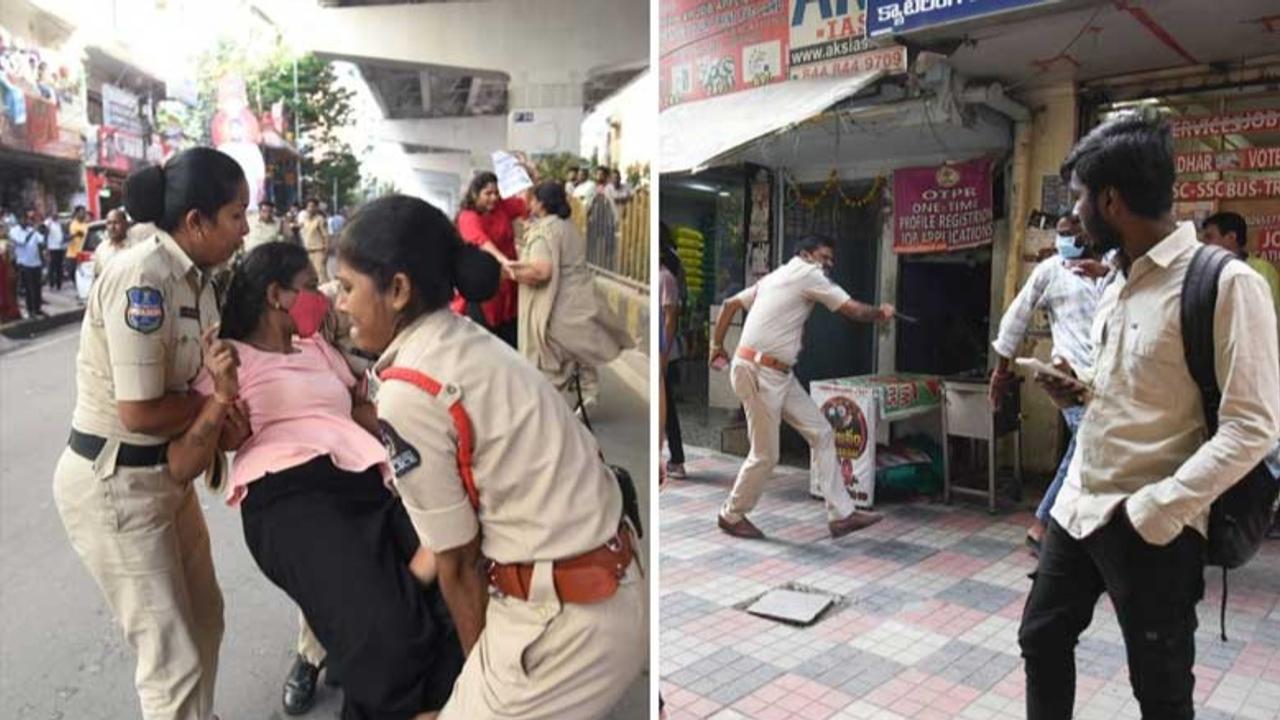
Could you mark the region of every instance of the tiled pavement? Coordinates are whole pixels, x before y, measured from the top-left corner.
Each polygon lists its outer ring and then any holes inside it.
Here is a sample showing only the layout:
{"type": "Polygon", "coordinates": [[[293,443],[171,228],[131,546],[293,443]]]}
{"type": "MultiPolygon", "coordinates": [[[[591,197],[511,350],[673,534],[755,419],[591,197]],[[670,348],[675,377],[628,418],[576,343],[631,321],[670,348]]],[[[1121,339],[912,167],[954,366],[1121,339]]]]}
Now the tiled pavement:
{"type": "MultiPolygon", "coordinates": [[[[736,540],[717,531],[714,519],[741,460],[689,447],[689,479],[668,483],[661,496],[661,679],[670,719],[937,719],[998,720],[1024,718],[1023,673],[1016,642],[1017,627],[1034,561],[1021,544],[1028,513],[992,517],[980,509],[923,502],[881,506],[888,518],[876,526],[834,542],[827,536],[822,505],[807,496],[807,471],[779,467],[752,519],[771,538],[765,541],[736,540]],[[770,588],[789,582],[839,595],[840,603],[810,628],[798,628],[754,617],[738,608],[770,588]]],[[[1203,720],[1280,720],[1280,541],[1271,541],[1248,567],[1232,573],[1226,644],[1217,637],[1220,581],[1217,570],[1210,571],[1197,640],[1197,717],[1203,720]]],[[[1077,650],[1078,674],[1076,719],[1140,718],[1129,687],[1123,645],[1112,608],[1104,596],[1077,650]]]]}

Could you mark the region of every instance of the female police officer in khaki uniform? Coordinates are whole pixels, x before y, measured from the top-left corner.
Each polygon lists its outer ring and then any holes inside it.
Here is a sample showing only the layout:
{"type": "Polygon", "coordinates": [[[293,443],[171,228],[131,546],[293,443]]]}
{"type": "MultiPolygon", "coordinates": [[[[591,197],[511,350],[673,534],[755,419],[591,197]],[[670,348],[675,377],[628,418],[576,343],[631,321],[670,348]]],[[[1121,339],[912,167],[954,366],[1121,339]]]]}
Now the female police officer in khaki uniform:
{"type": "MultiPolygon", "coordinates": [[[[228,155],[200,147],[175,156],[162,168],[147,168],[128,178],[125,206],[136,222],[155,222],[158,232],[119,255],[96,281],[85,312],[77,364],[78,391],[69,445],[58,462],[54,479],[54,498],[72,544],[100,588],[137,657],[135,681],[145,720],[207,720],[211,718],[219,646],[223,631],[223,606],[212,563],[208,531],[192,485],[175,482],[166,469],[165,443],[187,429],[208,403],[222,403],[231,414],[233,398],[204,397],[189,393],[189,385],[202,364],[202,333],[218,322],[218,309],[205,271],[229,259],[248,230],[245,218],[248,190],[242,171],[228,155]]],[[[223,429],[220,421],[206,429],[215,435],[223,429]]]]}
{"type": "Polygon", "coordinates": [[[600,458],[597,443],[539,371],[493,335],[446,307],[456,285],[467,299],[482,300],[496,285],[498,265],[493,259],[463,244],[445,214],[419,199],[392,195],[369,204],[349,221],[339,248],[340,309],[350,314],[353,340],[364,351],[380,352],[376,401],[399,492],[421,540],[436,553],[439,581],[468,659],[440,718],[448,720],[595,718],[607,713],[638,674],[645,657],[647,630],[639,567],[617,480],[600,458]],[[488,559],[488,579],[475,570],[481,555],[488,559]]]}

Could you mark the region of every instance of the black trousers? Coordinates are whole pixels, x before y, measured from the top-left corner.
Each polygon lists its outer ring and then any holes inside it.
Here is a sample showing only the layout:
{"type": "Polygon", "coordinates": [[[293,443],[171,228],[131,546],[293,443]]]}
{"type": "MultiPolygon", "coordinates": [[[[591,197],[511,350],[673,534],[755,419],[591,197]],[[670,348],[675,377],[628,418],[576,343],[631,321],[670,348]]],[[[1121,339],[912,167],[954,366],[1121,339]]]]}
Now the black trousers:
{"type": "Polygon", "coordinates": [[[1203,598],[1205,540],[1189,527],[1167,547],[1150,546],[1134,531],[1122,504],[1105,526],[1079,541],[1052,520],[1042,543],[1039,564],[1022,618],[1019,641],[1025,662],[1027,720],[1069,720],[1073,712],[1076,678],[1074,651],[1080,634],[1089,626],[1097,600],[1104,590],[1112,600],[1125,643],[1131,684],[1145,720],[1191,720],[1194,716],[1193,704],[1196,615],[1195,606],[1203,598]]]}
{"type": "Polygon", "coordinates": [[[341,669],[344,692],[343,720],[399,720],[444,707],[463,662],[460,643],[437,584],[425,589],[408,570],[408,563],[420,543],[400,500],[387,491],[375,469],[358,474],[341,471],[325,456],[280,473],[269,474],[251,485],[241,508],[247,546],[263,573],[297,603],[327,653],[328,659],[341,669]]]}
{"type": "Polygon", "coordinates": [[[674,362],[669,362],[665,371],[664,384],[665,401],[667,409],[666,415],[665,432],[672,464],[682,465],[685,461],[679,417],[675,402],[675,389],[679,374],[676,369],[674,362]]]}
{"type": "Polygon", "coordinates": [[[61,289],[64,277],[64,261],[66,254],[66,249],[60,250],[49,250],[49,260],[48,279],[50,288],[57,290],[61,289]]]}
{"type": "Polygon", "coordinates": [[[43,271],[41,267],[32,267],[18,266],[19,282],[22,290],[29,316],[33,317],[42,311],[42,295],[43,271]]]}

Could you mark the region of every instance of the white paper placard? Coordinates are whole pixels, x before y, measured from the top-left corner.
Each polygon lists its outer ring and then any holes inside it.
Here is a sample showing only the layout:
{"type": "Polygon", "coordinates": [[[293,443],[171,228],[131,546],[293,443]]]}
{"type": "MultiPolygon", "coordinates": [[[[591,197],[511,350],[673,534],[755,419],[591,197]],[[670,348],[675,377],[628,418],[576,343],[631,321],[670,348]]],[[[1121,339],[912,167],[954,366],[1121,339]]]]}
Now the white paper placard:
{"type": "Polygon", "coordinates": [[[512,197],[534,185],[525,170],[514,156],[501,150],[492,154],[494,171],[497,176],[499,194],[504,198],[512,197]]]}

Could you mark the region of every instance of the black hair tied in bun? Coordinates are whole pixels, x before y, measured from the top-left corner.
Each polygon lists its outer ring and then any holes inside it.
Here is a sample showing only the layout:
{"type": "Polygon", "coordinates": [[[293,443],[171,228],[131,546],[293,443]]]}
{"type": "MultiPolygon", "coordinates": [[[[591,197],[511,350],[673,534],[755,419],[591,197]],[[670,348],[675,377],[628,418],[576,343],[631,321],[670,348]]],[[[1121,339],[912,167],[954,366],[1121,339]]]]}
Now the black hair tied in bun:
{"type": "Polygon", "coordinates": [[[204,218],[214,219],[221,208],[235,201],[246,182],[244,174],[238,163],[228,155],[212,148],[196,147],[182,151],[171,158],[163,167],[149,166],[130,175],[125,186],[125,208],[136,222],[151,222],[167,232],[173,232],[185,216],[192,210],[197,210],[204,218]]]}
{"type": "Polygon", "coordinates": [[[162,218],[165,207],[165,184],[163,167],[158,166],[149,166],[130,175],[126,181],[125,194],[125,207],[133,221],[147,223],[158,223],[162,218]]]}

